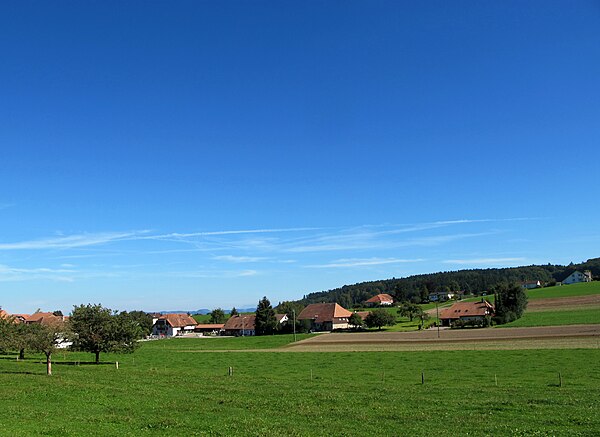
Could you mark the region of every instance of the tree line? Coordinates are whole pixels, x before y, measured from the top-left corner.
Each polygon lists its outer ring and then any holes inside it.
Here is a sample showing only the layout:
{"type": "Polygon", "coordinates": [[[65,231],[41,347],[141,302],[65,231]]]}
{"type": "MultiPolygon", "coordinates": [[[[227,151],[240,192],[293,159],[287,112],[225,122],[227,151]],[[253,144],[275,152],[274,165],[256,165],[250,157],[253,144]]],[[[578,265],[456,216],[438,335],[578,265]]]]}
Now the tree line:
{"type": "Polygon", "coordinates": [[[70,349],[92,353],[96,364],[100,364],[100,353],[112,352],[121,353],[132,353],[139,345],[138,340],[143,338],[150,333],[152,326],[152,317],[143,311],[122,312],[114,311],[99,304],[88,304],[74,307],[71,316],[66,320],[58,311],[38,323],[19,323],[14,317],[0,318],[0,352],[16,351],[23,360],[26,351],[43,353],[46,358],[47,375],[52,375],[52,355],[63,343],[71,343],[70,349]]]}
{"type": "Polygon", "coordinates": [[[427,301],[430,293],[434,292],[455,291],[464,291],[469,294],[481,294],[485,292],[491,292],[497,286],[501,284],[519,283],[529,280],[538,280],[547,285],[553,285],[564,279],[576,270],[590,270],[595,278],[600,278],[600,258],[595,258],[579,264],[572,263],[567,266],[549,264],[545,265],[536,265],[508,268],[470,269],[409,276],[405,278],[394,278],[376,281],[363,282],[334,289],[307,294],[297,302],[302,305],[307,305],[313,303],[321,303],[336,302],[347,309],[362,306],[363,302],[376,295],[382,293],[390,294],[399,302],[406,302],[421,303],[427,301]]]}

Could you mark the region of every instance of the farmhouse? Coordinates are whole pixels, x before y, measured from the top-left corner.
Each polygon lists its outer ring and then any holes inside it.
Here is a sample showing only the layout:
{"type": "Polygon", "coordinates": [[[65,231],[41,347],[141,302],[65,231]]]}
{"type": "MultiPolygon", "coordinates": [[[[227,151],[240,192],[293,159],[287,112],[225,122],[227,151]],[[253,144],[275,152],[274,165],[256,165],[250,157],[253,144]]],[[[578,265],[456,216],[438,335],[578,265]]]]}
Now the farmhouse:
{"type": "Polygon", "coordinates": [[[429,293],[429,301],[434,302],[444,302],[454,298],[464,293],[460,292],[444,291],[439,291],[437,292],[433,292],[429,293]]]}
{"type": "Polygon", "coordinates": [[[393,297],[388,294],[379,294],[371,298],[364,302],[369,306],[374,306],[378,305],[383,306],[388,306],[393,305],[394,299],[393,301],[393,297]]]}
{"type": "Polygon", "coordinates": [[[25,317],[24,322],[27,324],[33,324],[50,325],[59,322],[65,322],[65,317],[61,315],[57,315],[51,312],[37,312],[29,316],[25,317]]]}
{"type": "Polygon", "coordinates": [[[591,271],[587,270],[583,272],[583,273],[579,271],[575,271],[562,281],[562,285],[566,285],[575,283],[590,282],[592,281],[592,276],[591,271]]]}
{"type": "MultiPolygon", "coordinates": [[[[233,336],[252,336],[256,335],[255,328],[255,321],[256,317],[254,314],[248,315],[241,314],[243,315],[232,316],[227,320],[221,333],[224,335],[233,336]]],[[[288,316],[285,314],[275,314],[278,326],[288,321],[288,316]]]]}
{"type": "MultiPolygon", "coordinates": [[[[20,318],[14,317],[16,322],[30,324],[37,324],[45,326],[64,326],[63,323],[67,321],[69,318],[59,313],[58,314],[50,312],[41,312],[39,311],[31,315],[18,315],[20,318]]],[[[56,348],[63,349],[70,347],[74,342],[70,341],[62,334],[56,341],[56,348]]]]}
{"type": "Polygon", "coordinates": [[[152,328],[152,334],[161,337],[173,337],[189,333],[193,333],[197,323],[193,318],[186,314],[165,314],[167,315],[162,315],[157,319],[152,328]]]}
{"type": "Polygon", "coordinates": [[[306,320],[310,321],[310,328],[314,331],[329,331],[337,329],[346,329],[349,327],[348,320],[352,313],[336,303],[322,303],[320,304],[309,304],[299,315],[297,320],[306,320]]]}
{"type": "Polygon", "coordinates": [[[523,288],[528,289],[533,289],[542,287],[542,285],[541,281],[537,280],[532,280],[534,281],[525,281],[521,284],[523,288]]]}
{"type": "Polygon", "coordinates": [[[245,315],[243,314],[230,317],[226,322],[223,329],[223,334],[230,336],[254,336],[256,332],[255,331],[255,320],[256,316],[254,314],[250,315],[245,315]]]}
{"type": "Polygon", "coordinates": [[[457,302],[449,308],[443,310],[440,314],[440,321],[442,326],[450,326],[457,320],[465,321],[483,322],[487,316],[493,316],[495,313],[494,306],[484,299],[477,302],[457,302]]]}
{"type": "Polygon", "coordinates": [[[23,314],[11,314],[1,308],[0,309],[0,319],[11,320],[15,323],[26,323],[26,321],[30,316],[31,315],[23,314]]]}

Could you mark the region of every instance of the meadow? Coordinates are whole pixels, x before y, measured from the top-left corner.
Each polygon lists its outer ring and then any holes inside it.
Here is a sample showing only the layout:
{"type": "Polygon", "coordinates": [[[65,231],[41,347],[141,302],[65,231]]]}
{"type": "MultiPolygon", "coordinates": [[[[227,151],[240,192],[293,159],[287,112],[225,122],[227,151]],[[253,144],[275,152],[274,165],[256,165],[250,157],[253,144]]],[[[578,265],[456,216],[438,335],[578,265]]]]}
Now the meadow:
{"type": "Polygon", "coordinates": [[[525,312],[521,318],[505,325],[498,325],[498,328],[511,327],[523,327],[546,326],[572,325],[579,324],[600,324],[600,309],[595,308],[589,309],[582,309],[551,311],[525,312]]]}
{"type": "Polygon", "coordinates": [[[133,355],[102,355],[102,365],[82,364],[93,359],[88,353],[58,353],[54,377],[45,376],[40,356],[17,362],[11,355],[0,356],[0,435],[46,435],[63,436],[96,435],[276,435],[280,436],[329,435],[546,435],[595,435],[600,428],[600,353],[599,349],[490,351],[372,352],[285,352],[280,343],[292,341],[291,335],[259,338],[177,339],[147,342],[133,355]],[[232,377],[227,374],[230,365],[234,369],[232,377]]]}
{"type": "Polygon", "coordinates": [[[527,290],[528,299],[543,299],[547,298],[570,297],[600,294],[600,280],[588,283],[581,283],[568,285],[548,287],[529,290],[527,290]]]}

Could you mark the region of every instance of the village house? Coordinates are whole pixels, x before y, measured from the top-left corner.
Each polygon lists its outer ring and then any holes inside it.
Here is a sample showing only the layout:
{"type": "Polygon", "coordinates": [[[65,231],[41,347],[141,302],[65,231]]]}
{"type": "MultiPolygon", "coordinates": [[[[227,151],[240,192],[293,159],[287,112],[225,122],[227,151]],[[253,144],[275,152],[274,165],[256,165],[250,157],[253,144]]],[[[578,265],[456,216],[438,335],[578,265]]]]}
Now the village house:
{"type": "MultiPolygon", "coordinates": [[[[14,320],[20,323],[31,324],[38,324],[44,326],[62,326],[62,324],[68,321],[69,317],[61,315],[60,313],[46,312],[39,311],[29,316],[24,314],[16,315],[14,320]]],[[[56,341],[56,347],[60,349],[65,349],[71,346],[73,342],[69,340],[62,333],[56,341]]]]}
{"type": "Polygon", "coordinates": [[[392,296],[388,294],[379,294],[375,296],[374,296],[366,301],[364,302],[368,306],[389,306],[393,305],[394,301],[392,296]]]}
{"type": "Polygon", "coordinates": [[[579,271],[575,271],[562,281],[562,285],[567,285],[575,283],[580,283],[591,282],[592,280],[592,276],[591,271],[587,270],[583,272],[583,273],[579,271]]]}
{"type": "Polygon", "coordinates": [[[464,292],[441,291],[437,291],[439,292],[433,292],[429,293],[429,298],[428,296],[429,301],[434,302],[444,302],[464,294],[464,292]]]}
{"type": "Polygon", "coordinates": [[[322,303],[320,304],[309,304],[299,315],[297,320],[306,320],[310,322],[310,329],[313,331],[331,331],[337,329],[347,329],[349,326],[348,321],[352,313],[336,303],[322,303]]]}
{"type": "Polygon", "coordinates": [[[168,314],[162,315],[157,319],[152,328],[152,335],[160,337],[174,337],[194,332],[197,322],[190,316],[186,314],[175,314],[168,314]]]}
{"type": "Polygon", "coordinates": [[[458,302],[454,304],[449,308],[445,309],[440,312],[440,321],[442,326],[452,326],[453,323],[459,320],[465,322],[479,322],[483,323],[488,316],[490,317],[494,316],[495,312],[494,306],[485,299],[481,299],[480,301],[474,302],[458,302]]]}
{"type": "MultiPolygon", "coordinates": [[[[243,314],[230,317],[226,322],[221,333],[227,336],[252,336],[256,335],[255,326],[255,322],[256,316],[253,314],[247,315],[243,314]]],[[[278,326],[284,324],[288,321],[288,316],[285,314],[275,314],[278,326]]]]}
{"type": "Polygon", "coordinates": [[[253,336],[256,334],[255,327],[255,320],[256,316],[253,314],[249,315],[243,314],[230,317],[226,322],[224,326],[223,335],[230,336],[253,336]]]}
{"type": "Polygon", "coordinates": [[[64,322],[67,318],[61,315],[56,314],[51,312],[37,312],[29,316],[24,317],[24,322],[27,324],[36,324],[47,325],[58,322],[64,322]]]}
{"type": "Polygon", "coordinates": [[[523,288],[528,289],[533,289],[542,287],[542,285],[541,281],[537,280],[532,280],[534,281],[525,281],[521,284],[523,288]]]}

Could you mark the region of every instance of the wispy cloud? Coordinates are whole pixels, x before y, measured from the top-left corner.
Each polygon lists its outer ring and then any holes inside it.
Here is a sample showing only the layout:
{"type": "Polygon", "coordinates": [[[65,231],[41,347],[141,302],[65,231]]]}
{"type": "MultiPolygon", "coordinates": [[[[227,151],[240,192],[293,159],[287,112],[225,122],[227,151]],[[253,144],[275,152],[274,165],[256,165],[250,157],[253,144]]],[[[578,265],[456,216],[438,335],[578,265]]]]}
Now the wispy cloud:
{"type": "Polygon", "coordinates": [[[414,238],[403,240],[386,239],[377,234],[369,234],[365,233],[340,235],[335,237],[330,237],[326,239],[316,240],[299,245],[293,245],[282,250],[293,253],[336,251],[365,250],[388,249],[423,246],[436,246],[462,239],[478,237],[494,234],[495,232],[470,233],[463,233],[414,238]]]}
{"type": "Polygon", "coordinates": [[[471,265],[482,265],[499,264],[503,264],[519,262],[525,262],[526,259],[522,257],[510,257],[506,258],[487,258],[465,259],[453,259],[441,261],[446,264],[471,265]]]}
{"type": "Polygon", "coordinates": [[[269,259],[266,257],[239,256],[227,255],[223,255],[221,256],[214,256],[213,258],[214,260],[231,262],[234,263],[250,263],[264,261],[269,259]]]}
{"type": "MultiPolygon", "coordinates": [[[[0,242],[0,250],[32,250],[75,249],[128,241],[158,241],[168,243],[187,244],[193,246],[184,248],[170,247],[147,247],[142,253],[168,253],[219,250],[243,250],[259,252],[290,252],[294,253],[328,251],[335,251],[403,247],[414,245],[441,244],[454,238],[463,238],[469,234],[462,234],[455,236],[429,237],[402,241],[394,236],[419,232],[457,225],[522,220],[534,220],[534,218],[510,218],[508,219],[466,219],[448,220],[402,225],[368,225],[344,228],[306,227],[224,230],[200,232],[187,232],[153,233],[148,230],[142,230],[118,232],[86,233],[14,242],[0,242]],[[293,233],[303,234],[301,236],[292,238],[293,233]]],[[[70,254],[75,257],[84,255],[70,254]]],[[[253,253],[250,258],[257,257],[253,253]]]]}
{"type": "Polygon", "coordinates": [[[71,282],[74,280],[72,275],[76,270],[69,269],[37,268],[17,268],[4,265],[0,265],[0,281],[4,282],[32,280],[37,279],[51,280],[63,282],[71,282]]]}
{"type": "Polygon", "coordinates": [[[202,232],[180,233],[175,232],[171,233],[141,237],[139,239],[160,240],[178,240],[193,237],[199,237],[222,236],[230,235],[251,234],[283,233],[290,232],[301,232],[321,230],[324,228],[314,227],[299,227],[295,228],[283,228],[261,229],[231,230],[210,231],[202,232]]]}
{"type": "Polygon", "coordinates": [[[304,266],[308,268],[345,268],[367,266],[373,266],[390,264],[423,262],[425,259],[408,259],[386,258],[368,258],[364,259],[340,259],[326,264],[310,265],[304,266]]]}
{"type": "Polygon", "coordinates": [[[165,275],[172,276],[182,278],[227,278],[246,277],[258,275],[258,271],[249,269],[244,270],[204,270],[188,271],[170,272],[165,275]]]}
{"type": "Polygon", "coordinates": [[[30,240],[12,243],[0,243],[0,250],[13,250],[58,249],[67,249],[99,245],[117,241],[131,240],[149,231],[135,231],[133,232],[105,233],[89,234],[83,234],[35,240],[30,240]]]}

